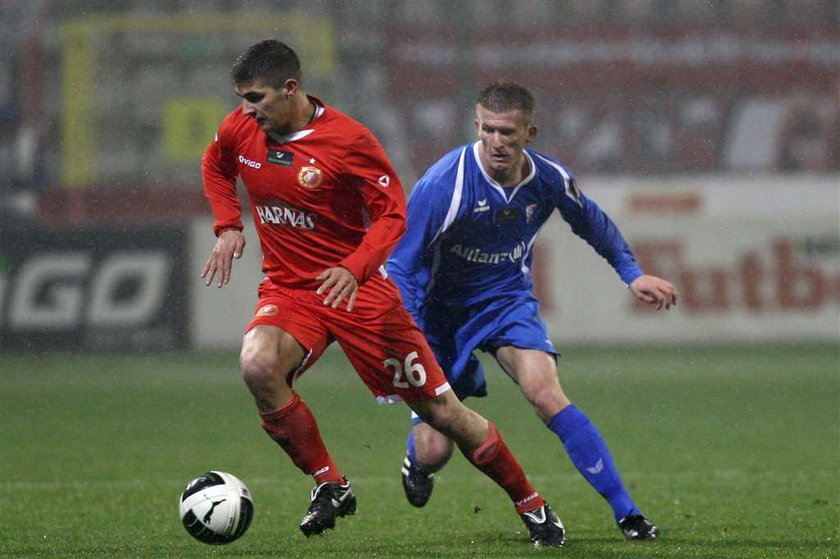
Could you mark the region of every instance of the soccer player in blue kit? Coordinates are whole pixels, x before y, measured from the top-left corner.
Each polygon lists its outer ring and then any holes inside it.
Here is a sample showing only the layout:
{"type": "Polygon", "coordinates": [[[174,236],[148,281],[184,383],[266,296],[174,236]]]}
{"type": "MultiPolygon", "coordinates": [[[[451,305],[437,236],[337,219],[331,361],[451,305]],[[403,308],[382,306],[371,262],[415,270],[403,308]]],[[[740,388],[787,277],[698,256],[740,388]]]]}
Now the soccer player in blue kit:
{"type": "MultiPolygon", "coordinates": [[[[610,264],[635,297],[662,310],[676,304],[677,289],[665,279],[643,274],[618,228],[601,209],[578,189],[574,175],[560,161],[525,147],[536,137],[534,96],[525,88],[510,81],[499,81],[480,91],[476,108],[477,142],[452,150],[431,167],[412,190],[408,204],[407,231],[388,261],[388,269],[401,291],[406,306],[424,332],[458,398],[487,395],[482,365],[473,353],[477,349],[490,353],[518,386],[546,426],[558,436],[575,467],[612,507],[615,521],[626,538],[636,540],[655,539],[660,530],[643,515],[625,488],[604,439],[589,418],[567,398],[559,381],[556,369],[557,352],[539,315],[539,302],[533,294],[532,248],[541,227],[557,209],[570,228],[610,264]]],[[[435,472],[445,465],[453,451],[453,442],[414,416],[402,476],[407,499],[416,507],[424,506],[432,493],[435,472]]]]}

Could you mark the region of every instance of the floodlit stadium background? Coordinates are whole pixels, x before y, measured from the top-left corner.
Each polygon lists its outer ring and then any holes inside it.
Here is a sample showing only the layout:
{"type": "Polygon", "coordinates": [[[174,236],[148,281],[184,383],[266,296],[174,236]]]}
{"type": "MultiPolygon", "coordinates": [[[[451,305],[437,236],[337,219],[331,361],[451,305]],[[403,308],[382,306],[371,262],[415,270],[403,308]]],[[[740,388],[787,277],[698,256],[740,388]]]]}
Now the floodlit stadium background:
{"type": "Polygon", "coordinates": [[[204,289],[197,273],[213,242],[200,183],[199,159],[222,117],[237,104],[227,75],[235,55],[258,39],[279,38],[293,46],[303,59],[306,90],[365,123],[382,140],[408,191],[427,166],[448,150],[473,138],[472,109],[477,91],[492,79],[512,78],[531,88],[537,97],[540,132],[535,149],[559,157],[577,173],[581,187],[618,221],[645,269],[674,281],[682,294],[680,307],[663,318],[635,306],[618,280],[557,217],[540,236],[535,274],[549,327],[562,342],[837,342],[840,301],[840,71],[840,3],[828,0],[718,1],[671,0],[329,1],[252,2],[243,0],[159,1],[10,0],[0,4],[0,343],[5,348],[110,348],[235,347],[252,308],[260,261],[254,236],[229,290],[204,289]]]}

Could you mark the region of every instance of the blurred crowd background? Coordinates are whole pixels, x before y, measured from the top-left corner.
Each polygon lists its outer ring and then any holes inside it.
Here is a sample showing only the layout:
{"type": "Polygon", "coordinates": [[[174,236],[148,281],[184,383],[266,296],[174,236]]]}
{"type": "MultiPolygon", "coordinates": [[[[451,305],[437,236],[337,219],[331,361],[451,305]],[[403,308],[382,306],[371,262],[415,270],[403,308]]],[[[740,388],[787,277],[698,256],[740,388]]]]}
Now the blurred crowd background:
{"type": "Polygon", "coordinates": [[[303,59],[306,90],[364,122],[382,140],[408,190],[426,167],[446,151],[473,138],[473,102],[480,87],[497,78],[513,78],[530,87],[537,96],[540,133],[536,149],[558,156],[581,176],[657,177],[692,174],[837,174],[840,169],[840,3],[836,0],[256,0],[1,0],[0,5],[0,205],[3,219],[60,222],[177,220],[208,211],[201,195],[199,161],[221,118],[237,104],[228,75],[235,56],[248,45],[265,38],[280,38],[296,48],[303,59]]]}
{"type": "MultiPolygon", "coordinates": [[[[557,218],[547,224],[535,245],[534,281],[544,318],[563,343],[839,342],[840,333],[840,0],[0,0],[0,348],[236,348],[252,312],[262,256],[251,240],[227,290],[204,289],[198,273],[213,246],[212,219],[201,185],[200,159],[223,117],[239,104],[228,74],[237,55],[254,42],[273,37],[289,43],[302,57],[305,90],[363,122],[381,139],[408,192],[427,167],[452,148],[474,139],[474,100],[482,87],[497,79],[513,79],[531,88],[537,98],[539,134],[533,148],[562,159],[578,176],[578,184],[618,222],[644,270],[673,281],[680,291],[680,306],[663,317],[634,305],[604,263],[557,218]]],[[[248,237],[254,240],[249,217],[244,217],[248,237]]]]}

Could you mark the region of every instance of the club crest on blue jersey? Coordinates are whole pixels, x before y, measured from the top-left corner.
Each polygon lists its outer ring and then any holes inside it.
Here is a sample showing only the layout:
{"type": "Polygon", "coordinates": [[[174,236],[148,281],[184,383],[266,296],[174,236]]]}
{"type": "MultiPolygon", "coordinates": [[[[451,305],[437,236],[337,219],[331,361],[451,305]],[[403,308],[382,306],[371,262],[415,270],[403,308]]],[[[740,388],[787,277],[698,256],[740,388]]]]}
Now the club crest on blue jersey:
{"type": "Polygon", "coordinates": [[[538,204],[529,204],[525,207],[526,221],[527,223],[531,223],[535,217],[538,206],[538,204]]]}

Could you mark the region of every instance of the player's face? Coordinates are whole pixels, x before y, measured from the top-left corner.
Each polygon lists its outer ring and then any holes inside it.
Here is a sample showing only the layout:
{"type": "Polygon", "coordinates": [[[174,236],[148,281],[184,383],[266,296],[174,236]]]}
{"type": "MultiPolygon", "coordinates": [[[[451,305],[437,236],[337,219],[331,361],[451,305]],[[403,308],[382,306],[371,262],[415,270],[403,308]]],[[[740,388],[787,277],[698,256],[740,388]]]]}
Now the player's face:
{"type": "Polygon", "coordinates": [[[480,143],[479,157],[483,167],[491,177],[504,186],[519,183],[525,174],[526,159],[524,155],[525,146],[535,138],[537,129],[522,113],[520,109],[499,113],[492,112],[479,104],[476,108],[476,127],[480,143]]]}
{"type": "Polygon", "coordinates": [[[235,91],[238,96],[242,98],[242,109],[244,114],[253,118],[264,132],[271,131],[283,135],[293,132],[292,127],[293,112],[289,85],[276,89],[259,81],[250,83],[242,84],[236,87],[235,91]]]}

